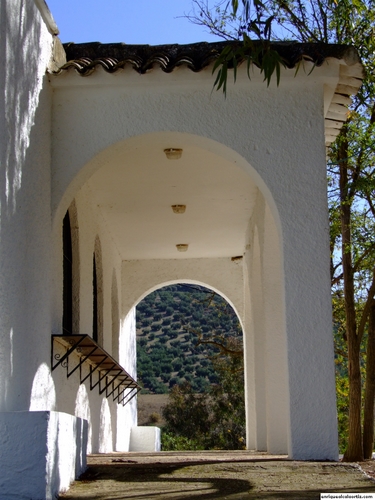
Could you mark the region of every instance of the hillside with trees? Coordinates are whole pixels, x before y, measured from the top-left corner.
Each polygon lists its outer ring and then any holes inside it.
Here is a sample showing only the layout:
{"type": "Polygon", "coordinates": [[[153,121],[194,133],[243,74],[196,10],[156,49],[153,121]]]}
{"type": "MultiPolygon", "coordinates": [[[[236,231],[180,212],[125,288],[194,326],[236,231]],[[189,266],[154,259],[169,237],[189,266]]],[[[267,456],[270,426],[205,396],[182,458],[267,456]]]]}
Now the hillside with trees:
{"type": "Polygon", "coordinates": [[[137,307],[136,325],[137,329],[137,365],[138,379],[143,387],[143,393],[164,394],[177,384],[189,383],[195,393],[205,392],[209,386],[218,382],[218,376],[212,361],[235,339],[238,350],[242,352],[242,330],[237,315],[228,303],[217,294],[203,287],[185,284],[165,287],[150,294],[141,301],[137,307]]]}
{"type": "MultiPolygon", "coordinates": [[[[183,284],[165,287],[150,294],[137,306],[137,357],[138,379],[144,388],[142,392],[157,395],[169,393],[169,397],[162,411],[165,423],[162,434],[162,446],[164,450],[203,449],[245,449],[245,419],[243,347],[242,330],[237,316],[229,304],[217,293],[200,286],[183,284]]],[[[151,424],[160,424],[160,415],[153,413],[149,415],[151,424]]]]}

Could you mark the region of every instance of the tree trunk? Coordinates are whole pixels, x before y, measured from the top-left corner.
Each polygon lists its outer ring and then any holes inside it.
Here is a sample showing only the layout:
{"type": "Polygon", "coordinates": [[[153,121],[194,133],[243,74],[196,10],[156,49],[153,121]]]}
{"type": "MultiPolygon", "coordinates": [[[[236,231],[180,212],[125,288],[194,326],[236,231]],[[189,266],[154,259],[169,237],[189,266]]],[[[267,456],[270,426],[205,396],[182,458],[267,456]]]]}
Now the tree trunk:
{"type": "Polygon", "coordinates": [[[369,316],[368,338],[367,345],[366,368],[366,378],[365,393],[364,412],[363,439],[364,458],[368,459],[372,458],[374,439],[374,412],[375,390],[375,301],[373,299],[369,316]]]}
{"type": "Polygon", "coordinates": [[[351,213],[351,201],[348,196],[348,168],[347,164],[348,150],[348,145],[346,137],[346,131],[344,126],[341,136],[341,141],[338,153],[338,157],[340,168],[340,202],[342,245],[342,259],[344,286],[347,343],[348,347],[348,366],[349,388],[349,425],[348,446],[344,456],[344,461],[358,461],[363,460],[362,438],[361,425],[361,383],[360,360],[360,339],[357,334],[356,319],[354,277],[352,260],[351,213]]]}
{"type": "Polygon", "coordinates": [[[361,427],[361,390],[360,355],[360,350],[357,336],[354,336],[348,333],[348,354],[349,376],[349,425],[348,446],[345,452],[343,460],[350,462],[363,460],[362,438],[361,427]]]}

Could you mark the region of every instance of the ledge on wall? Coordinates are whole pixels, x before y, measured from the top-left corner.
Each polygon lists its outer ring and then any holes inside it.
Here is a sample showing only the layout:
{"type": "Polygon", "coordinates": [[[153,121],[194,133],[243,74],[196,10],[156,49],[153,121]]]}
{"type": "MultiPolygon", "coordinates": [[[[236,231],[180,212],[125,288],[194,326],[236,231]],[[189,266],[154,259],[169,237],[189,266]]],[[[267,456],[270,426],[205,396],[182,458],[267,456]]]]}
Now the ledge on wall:
{"type": "Polygon", "coordinates": [[[78,334],[74,335],[52,335],[51,364],[52,372],[59,366],[66,368],[68,378],[79,369],[80,383],[84,383],[88,378],[90,381],[90,391],[97,387],[100,395],[105,394],[108,399],[111,395],[114,401],[124,406],[131,401],[141,389],[141,386],[119,365],[117,361],[100,346],[87,334],[78,334]],[[58,350],[58,345],[65,349],[65,353],[61,354],[58,350]],[[82,370],[84,364],[87,370],[82,370]]]}

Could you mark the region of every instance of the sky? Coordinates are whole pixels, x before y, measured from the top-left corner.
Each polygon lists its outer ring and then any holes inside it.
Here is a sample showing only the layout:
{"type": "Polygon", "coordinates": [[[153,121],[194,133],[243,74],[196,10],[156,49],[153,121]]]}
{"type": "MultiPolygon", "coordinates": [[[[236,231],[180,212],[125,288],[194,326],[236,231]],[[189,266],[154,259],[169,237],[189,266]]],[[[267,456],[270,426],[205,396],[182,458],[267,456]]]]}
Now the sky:
{"type": "Polygon", "coordinates": [[[152,45],[177,43],[184,44],[205,41],[218,41],[218,38],[211,35],[202,27],[194,25],[182,16],[192,11],[192,0],[46,0],[60,32],[59,36],[62,42],[74,42],[78,43],[96,41],[104,43],[114,42],[122,42],[130,44],[148,44],[152,45]]]}

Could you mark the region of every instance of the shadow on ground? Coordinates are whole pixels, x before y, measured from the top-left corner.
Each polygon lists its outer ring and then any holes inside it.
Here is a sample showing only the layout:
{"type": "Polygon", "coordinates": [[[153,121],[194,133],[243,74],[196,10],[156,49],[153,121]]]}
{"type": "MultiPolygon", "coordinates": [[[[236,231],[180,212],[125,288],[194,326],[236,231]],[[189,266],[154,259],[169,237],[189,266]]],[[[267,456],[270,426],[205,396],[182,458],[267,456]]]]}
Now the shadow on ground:
{"type": "Polygon", "coordinates": [[[111,463],[93,463],[79,480],[74,483],[71,489],[59,498],[67,500],[89,499],[96,500],[120,500],[124,499],[143,500],[193,500],[199,498],[205,500],[276,499],[320,499],[320,492],[345,493],[351,492],[362,493],[375,493],[375,482],[364,475],[360,468],[353,464],[301,462],[274,460],[257,461],[243,460],[220,461],[204,460],[184,462],[181,458],[163,463],[158,462],[155,456],[155,463],[145,463],[137,458],[131,459],[128,454],[122,458],[114,458],[111,463]]]}

